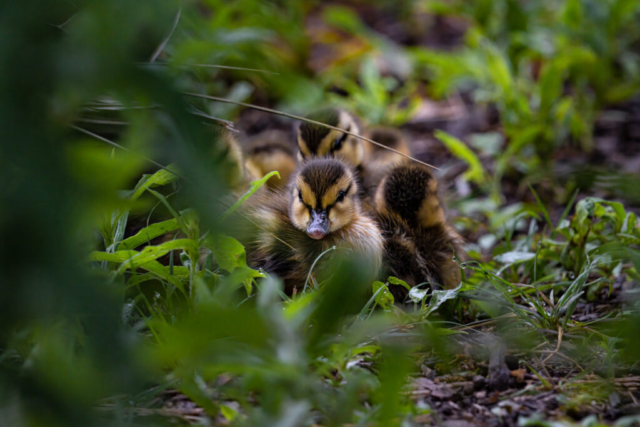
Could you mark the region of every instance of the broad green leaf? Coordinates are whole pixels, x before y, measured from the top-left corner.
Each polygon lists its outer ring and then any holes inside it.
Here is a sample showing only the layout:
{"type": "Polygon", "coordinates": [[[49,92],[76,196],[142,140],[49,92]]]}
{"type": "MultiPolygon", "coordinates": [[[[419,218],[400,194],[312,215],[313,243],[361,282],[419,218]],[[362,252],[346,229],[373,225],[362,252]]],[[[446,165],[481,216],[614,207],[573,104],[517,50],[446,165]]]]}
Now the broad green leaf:
{"type": "Polygon", "coordinates": [[[469,165],[469,169],[465,172],[464,177],[468,180],[481,185],[487,181],[487,175],[479,159],[476,155],[464,142],[441,130],[436,130],[434,134],[435,137],[445,144],[452,154],[469,165]]]}
{"type": "Polygon", "coordinates": [[[214,255],[219,266],[231,274],[236,268],[247,266],[245,249],[240,242],[231,237],[217,234],[212,237],[210,247],[214,255]]]}
{"type": "Polygon", "coordinates": [[[456,288],[447,290],[440,290],[434,291],[424,314],[425,316],[429,315],[439,308],[445,301],[456,298],[457,297],[462,285],[458,285],[456,288]]]}
{"type": "Polygon", "coordinates": [[[429,290],[428,288],[421,288],[415,287],[411,289],[410,290],[408,296],[415,303],[421,303],[428,294],[429,290]]]}

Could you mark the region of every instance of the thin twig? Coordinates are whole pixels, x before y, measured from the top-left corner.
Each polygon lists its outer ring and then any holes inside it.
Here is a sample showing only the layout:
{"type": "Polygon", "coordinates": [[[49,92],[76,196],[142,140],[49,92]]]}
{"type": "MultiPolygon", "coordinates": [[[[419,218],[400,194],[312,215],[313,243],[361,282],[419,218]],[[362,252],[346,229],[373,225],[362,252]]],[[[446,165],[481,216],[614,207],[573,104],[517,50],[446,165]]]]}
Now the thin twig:
{"type": "Polygon", "coordinates": [[[543,360],[543,363],[545,363],[555,354],[557,354],[560,349],[562,341],[563,334],[563,330],[561,326],[558,326],[558,341],[557,346],[554,352],[553,352],[543,360]]]}
{"type": "MultiPolygon", "coordinates": [[[[180,67],[193,67],[214,68],[234,70],[258,72],[275,75],[279,75],[279,73],[268,70],[251,68],[243,67],[230,66],[214,64],[174,64],[180,67]]],[[[156,62],[152,64],[154,65],[167,66],[171,63],[165,62],[156,62]]],[[[141,63],[141,65],[150,65],[150,63],[141,63]]]]}
{"type": "Polygon", "coordinates": [[[484,321],[481,321],[474,323],[459,326],[452,328],[452,330],[463,331],[463,330],[472,329],[477,327],[489,325],[497,322],[506,318],[516,317],[516,314],[512,313],[507,313],[493,319],[489,319],[484,321]]]}
{"type": "Polygon", "coordinates": [[[126,126],[130,124],[129,123],[124,121],[115,121],[111,120],[93,119],[83,118],[79,118],[75,120],[78,122],[97,124],[114,125],[122,126],[126,126]]]}
{"type": "Polygon", "coordinates": [[[135,154],[157,166],[175,175],[180,178],[185,178],[176,172],[169,169],[165,166],[141,154],[131,150],[123,146],[94,133],[82,128],[78,127],[74,125],[70,125],[70,127],[76,130],[86,134],[109,144],[115,147],[135,154]]]}
{"type": "Polygon", "coordinates": [[[165,47],[168,42],[172,36],[178,24],[181,15],[182,9],[183,8],[180,8],[174,20],[174,22],[171,30],[169,34],[168,35],[158,47],[154,53],[152,55],[149,62],[152,63],[155,61],[165,47]]]}
{"type": "Polygon", "coordinates": [[[251,104],[240,102],[218,97],[194,93],[185,92],[182,94],[189,96],[202,98],[220,102],[232,104],[254,109],[310,123],[331,129],[336,130],[366,141],[379,147],[393,152],[418,163],[436,170],[440,170],[439,168],[419,160],[387,146],[352,132],[317,121],[272,109],[251,104]]]}
{"type": "Polygon", "coordinates": [[[535,350],[534,352],[546,354],[551,353],[560,357],[575,364],[580,370],[584,371],[584,368],[574,360],[571,358],[559,352],[548,350],[535,350]]]}
{"type": "Polygon", "coordinates": [[[193,111],[190,111],[191,114],[202,117],[221,124],[228,130],[232,132],[238,133],[238,130],[235,129],[234,124],[232,121],[227,120],[208,115],[194,108],[193,111]]]}

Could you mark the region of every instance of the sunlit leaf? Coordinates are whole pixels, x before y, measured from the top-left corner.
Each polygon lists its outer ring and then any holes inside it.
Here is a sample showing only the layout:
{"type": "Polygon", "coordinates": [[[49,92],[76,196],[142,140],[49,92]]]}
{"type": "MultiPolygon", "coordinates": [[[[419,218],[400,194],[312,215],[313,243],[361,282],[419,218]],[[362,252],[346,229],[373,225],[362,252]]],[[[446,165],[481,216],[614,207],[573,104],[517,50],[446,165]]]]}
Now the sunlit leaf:
{"type": "Polygon", "coordinates": [[[442,142],[443,142],[453,155],[468,164],[469,168],[464,174],[465,178],[478,184],[484,184],[487,180],[487,174],[478,157],[465,143],[441,130],[436,130],[434,136],[442,142]]]}

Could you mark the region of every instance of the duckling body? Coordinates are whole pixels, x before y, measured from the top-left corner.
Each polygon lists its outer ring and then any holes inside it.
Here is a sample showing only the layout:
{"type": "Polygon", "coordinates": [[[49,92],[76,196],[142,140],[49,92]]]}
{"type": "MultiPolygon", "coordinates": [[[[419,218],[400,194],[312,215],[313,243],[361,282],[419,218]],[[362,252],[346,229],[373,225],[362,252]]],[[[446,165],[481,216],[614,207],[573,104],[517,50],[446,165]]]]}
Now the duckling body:
{"type": "MultiPolygon", "coordinates": [[[[439,285],[449,289],[455,287],[461,282],[461,271],[452,256],[457,255],[463,259],[462,238],[446,223],[444,213],[437,195],[437,181],[426,167],[414,164],[403,164],[395,167],[382,179],[375,196],[376,219],[382,231],[385,241],[385,253],[384,262],[386,273],[404,280],[412,287],[428,281],[432,287],[439,285]]],[[[408,292],[403,287],[394,287],[390,290],[398,300],[403,300],[408,292]]]]}
{"type": "MultiPolygon", "coordinates": [[[[312,157],[329,157],[340,158],[355,168],[356,174],[360,187],[360,196],[365,210],[370,211],[372,207],[372,198],[381,179],[393,166],[406,163],[408,160],[405,156],[370,143],[364,143],[361,139],[349,134],[310,123],[303,123],[299,129],[297,138],[300,151],[301,160],[312,157]]],[[[327,109],[319,112],[309,118],[350,132],[359,135],[362,128],[360,121],[346,111],[337,109],[327,109]]],[[[376,127],[365,133],[371,139],[406,155],[410,155],[409,147],[399,130],[381,127],[376,127]]]]}
{"type": "Polygon", "coordinates": [[[297,166],[297,160],[294,148],[288,141],[289,137],[286,132],[275,130],[271,130],[258,135],[250,141],[247,156],[245,163],[245,168],[253,180],[259,179],[271,171],[279,171],[280,179],[273,177],[268,180],[266,184],[268,188],[275,189],[284,188],[287,184],[290,178],[297,166]]]}
{"type": "Polygon", "coordinates": [[[370,264],[371,280],[377,278],[382,263],[383,239],[376,223],[362,212],[358,195],[358,185],[351,168],[336,159],[312,159],[301,166],[292,178],[289,186],[270,194],[264,193],[253,199],[244,212],[251,221],[260,225],[259,229],[252,231],[245,241],[249,264],[256,269],[260,267],[284,280],[286,293],[303,287],[314,263],[318,258],[313,274],[322,277],[332,257],[338,252],[340,256],[345,254],[340,249],[349,249],[357,256],[365,259],[370,264]],[[319,256],[334,246],[338,249],[318,259],[319,256]]]}

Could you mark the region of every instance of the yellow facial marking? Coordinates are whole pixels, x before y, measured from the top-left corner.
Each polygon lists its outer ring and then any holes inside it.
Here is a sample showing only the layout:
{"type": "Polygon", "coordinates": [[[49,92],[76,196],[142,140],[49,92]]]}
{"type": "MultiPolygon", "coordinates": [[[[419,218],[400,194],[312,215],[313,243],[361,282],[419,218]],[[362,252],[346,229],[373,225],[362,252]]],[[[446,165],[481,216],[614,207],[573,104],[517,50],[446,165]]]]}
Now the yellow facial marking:
{"type": "Polygon", "coordinates": [[[353,198],[347,196],[342,203],[337,203],[330,209],[329,214],[330,227],[328,231],[333,232],[346,226],[353,222],[359,212],[359,208],[353,198]]]}
{"type": "Polygon", "coordinates": [[[345,196],[345,200],[349,196],[353,195],[354,188],[352,185],[352,177],[343,177],[324,194],[321,201],[323,208],[336,204],[337,200],[339,197],[341,191],[348,192],[345,196]]]}
{"type": "Polygon", "coordinates": [[[306,144],[305,140],[299,135],[298,136],[298,144],[300,151],[301,157],[306,158],[311,157],[312,154],[306,144]]]}
{"type": "Polygon", "coordinates": [[[302,202],[313,209],[316,209],[317,200],[315,195],[307,183],[301,180],[298,180],[296,192],[295,197],[299,199],[300,195],[302,195],[302,202]]]}
{"type": "Polygon", "coordinates": [[[291,220],[293,225],[297,228],[302,230],[306,229],[308,223],[310,219],[309,211],[306,205],[300,200],[299,195],[300,188],[296,185],[291,190],[291,204],[289,214],[291,220]]]}

